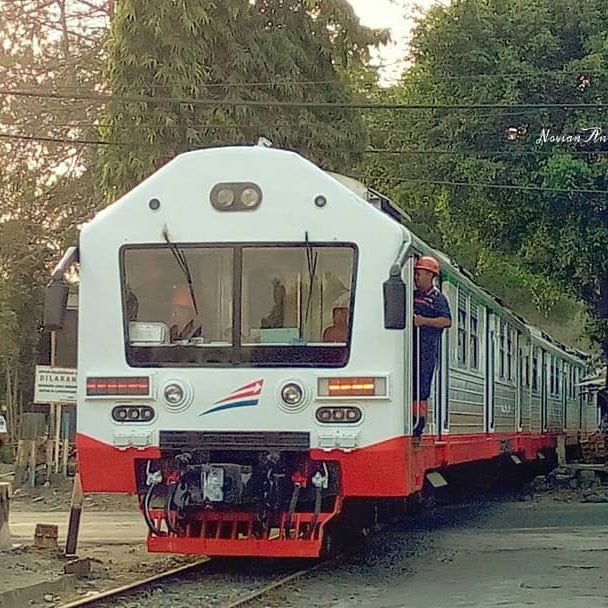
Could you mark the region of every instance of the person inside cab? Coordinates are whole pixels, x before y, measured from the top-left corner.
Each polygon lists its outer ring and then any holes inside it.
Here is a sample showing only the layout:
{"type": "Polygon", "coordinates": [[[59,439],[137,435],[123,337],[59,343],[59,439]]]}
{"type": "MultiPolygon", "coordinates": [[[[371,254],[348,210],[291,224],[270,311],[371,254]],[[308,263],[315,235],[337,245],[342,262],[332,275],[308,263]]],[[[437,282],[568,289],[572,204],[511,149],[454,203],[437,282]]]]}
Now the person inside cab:
{"type": "Polygon", "coordinates": [[[435,283],[440,273],[439,263],[434,257],[424,256],[418,259],[414,268],[414,277],[416,289],[414,293],[414,303],[413,386],[413,436],[418,439],[422,435],[426,421],[428,404],[433,376],[438,358],[440,341],[443,330],[450,327],[452,323],[451,314],[448,302],[435,283]]]}
{"type": "Polygon", "coordinates": [[[343,306],[337,306],[333,308],[333,324],[325,329],[323,333],[323,342],[346,342],[348,337],[348,308],[343,306]]]}
{"type": "Polygon", "coordinates": [[[176,341],[189,340],[195,337],[202,337],[202,328],[199,315],[196,311],[192,294],[189,288],[185,287],[180,287],[175,290],[171,299],[170,338],[172,342],[176,341]]]}

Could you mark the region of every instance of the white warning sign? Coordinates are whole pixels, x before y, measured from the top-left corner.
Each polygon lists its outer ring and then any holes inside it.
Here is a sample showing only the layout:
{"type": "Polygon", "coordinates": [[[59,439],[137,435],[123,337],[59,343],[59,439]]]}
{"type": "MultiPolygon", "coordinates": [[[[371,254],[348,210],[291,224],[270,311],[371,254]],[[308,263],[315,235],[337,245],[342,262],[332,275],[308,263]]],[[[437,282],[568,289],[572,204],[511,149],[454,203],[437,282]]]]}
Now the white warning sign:
{"type": "Polygon", "coordinates": [[[47,366],[36,366],[35,391],[34,402],[39,404],[60,402],[63,403],[76,403],[77,387],[77,370],[70,368],[62,368],[47,366]]]}

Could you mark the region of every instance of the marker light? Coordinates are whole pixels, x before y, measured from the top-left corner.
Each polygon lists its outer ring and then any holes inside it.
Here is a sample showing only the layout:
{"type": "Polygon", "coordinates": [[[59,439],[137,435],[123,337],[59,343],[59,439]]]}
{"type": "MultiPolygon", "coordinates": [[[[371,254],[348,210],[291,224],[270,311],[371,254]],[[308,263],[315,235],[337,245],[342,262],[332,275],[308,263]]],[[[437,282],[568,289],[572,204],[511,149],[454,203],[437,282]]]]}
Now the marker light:
{"type": "Polygon", "coordinates": [[[319,397],[387,397],[387,379],[384,377],[343,377],[341,378],[320,378],[318,382],[318,393],[319,397]]]}
{"type": "Polygon", "coordinates": [[[359,422],[362,418],[362,412],[359,407],[351,406],[340,406],[336,407],[322,407],[316,410],[316,418],[318,422],[331,424],[334,423],[347,423],[354,424],[359,422]]]}
{"type": "Polygon", "coordinates": [[[111,414],[114,421],[124,423],[148,422],[152,420],[155,414],[154,409],[150,406],[141,406],[137,405],[133,406],[129,405],[130,406],[118,406],[114,407],[111,414]]]}

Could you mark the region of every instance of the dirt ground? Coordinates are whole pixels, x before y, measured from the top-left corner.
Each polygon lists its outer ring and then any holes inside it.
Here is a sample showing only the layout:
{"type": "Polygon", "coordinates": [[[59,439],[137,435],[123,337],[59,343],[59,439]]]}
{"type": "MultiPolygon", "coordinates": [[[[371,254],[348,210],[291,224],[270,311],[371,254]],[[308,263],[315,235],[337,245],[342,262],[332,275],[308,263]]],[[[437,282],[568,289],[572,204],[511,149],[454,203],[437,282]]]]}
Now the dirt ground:
{"type": "MultiPolygon", "coordinates": [[[[38,486],[34,487],[24,486],[13,490],[11,502],[11,510],[20,511],[69,511],[71,503],[73,479],[57,478],[48,486],[38,486]]],[[[137,500],[135,496],[120,494],[96,493],[85,495],[83,510],[90,511],[122,511],[137,510],[137,500]]]]}
{"type": "MultiPolygon", "coordinates": [[[[47,598],[43,605],[50,606],[57,605],[59,601],[95,593],[133,581],[191,560],[183,557],[148,553],[145,546],[146,529],[138,510],[136,497],[123,495],[101,493],[86,495],[82,512],[78,557],[91,559],[91,573],[75,584],[72,590],[47,598]]],[[[31,487],[27,486],[13,490],[10,506],[10,527],[13,534],[13,546],[11,550],[0,553],[0,592],[24,587],[51,580],[55,580],[62,576],[66,560],[63,556],[72,492],[72,479],[54,478],[52,485],[31,487]],[[33,546],[33,531],[36,523],[59,525],[59,544],[57,549],[38,549],[33,546]]],[[[0,467],[0,480],[11,481],[7,474],[12,470],[7,464],[0,467]]]]}

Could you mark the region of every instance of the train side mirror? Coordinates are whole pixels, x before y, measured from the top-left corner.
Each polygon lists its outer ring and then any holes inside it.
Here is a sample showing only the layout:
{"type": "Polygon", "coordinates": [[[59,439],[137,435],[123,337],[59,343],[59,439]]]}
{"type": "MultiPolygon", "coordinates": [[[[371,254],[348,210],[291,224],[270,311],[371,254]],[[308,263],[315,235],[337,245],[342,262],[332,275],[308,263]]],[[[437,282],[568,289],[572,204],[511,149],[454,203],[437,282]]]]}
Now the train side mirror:
{"type": "Polygon", "coordinates": [[[44,328],[49,331],[61,329],[64,323],[65,315],[67,309],[68,291],[68,285],[61,279],[55,279],[46,287],[44,313],[44,328]]]}
{"type": "Polygon", "coordinates": [[[406,325],[406,287],[401,275],[401,269],[397,264],[391,267],[388,281],[384,281],[383,288],[384,310],[384,325],[385,329],[404,329],[406,325]]]}

